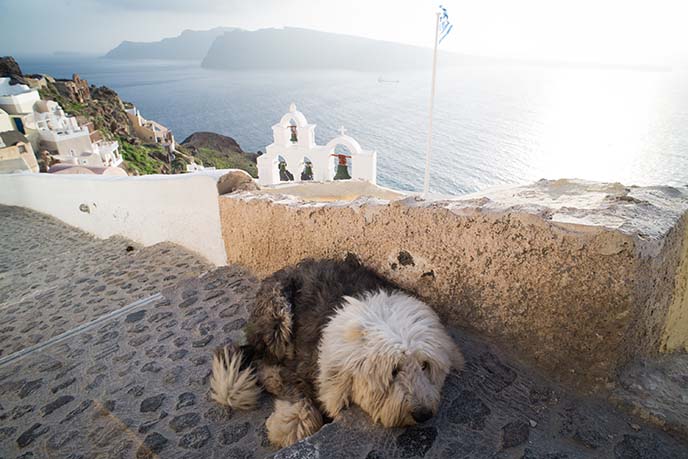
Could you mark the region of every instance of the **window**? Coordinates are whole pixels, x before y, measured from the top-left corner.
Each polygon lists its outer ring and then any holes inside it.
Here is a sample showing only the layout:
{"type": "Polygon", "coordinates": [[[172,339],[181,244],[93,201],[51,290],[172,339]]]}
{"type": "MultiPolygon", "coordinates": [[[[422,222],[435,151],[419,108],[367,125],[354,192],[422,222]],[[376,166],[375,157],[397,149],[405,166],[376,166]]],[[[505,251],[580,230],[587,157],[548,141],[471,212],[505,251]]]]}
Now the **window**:
{"type": "Polygon", "coordinates": [[[18,151],[21,153],[26,153],[26,151],[27,151],[25,146],[23,145],[18,145],[18,151]]]}
{"type": "Polygon", "coordinates": [[[26,134],[24,127],[23,121],[19,118],[13,118],[16,128],[20,133],[25,134],[26,134]]]}

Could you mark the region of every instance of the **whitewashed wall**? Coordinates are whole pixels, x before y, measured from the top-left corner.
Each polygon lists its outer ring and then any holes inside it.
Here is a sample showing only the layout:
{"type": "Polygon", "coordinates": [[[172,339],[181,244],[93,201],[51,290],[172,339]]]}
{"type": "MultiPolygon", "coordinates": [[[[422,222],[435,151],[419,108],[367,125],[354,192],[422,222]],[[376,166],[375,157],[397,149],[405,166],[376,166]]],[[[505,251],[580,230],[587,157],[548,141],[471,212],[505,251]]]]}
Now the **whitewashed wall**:
{"type": "Polygon", "coordinates": [[[23,174],[0,175],[0,204],[26,207],[55,217],[65,222],[102,238],[119,235],[129,238],[144,245],[150,245],[164,241],[176,243],[198,253],[217,266],[226,265],[226,253],[221,233],[218,203],[217,180],[225,171],[217,171],[213,173],[166,176],[120,177],[84,175],[23,174]],[[88,206],[88,213],[81,210],[84,206],[88,206]]]}

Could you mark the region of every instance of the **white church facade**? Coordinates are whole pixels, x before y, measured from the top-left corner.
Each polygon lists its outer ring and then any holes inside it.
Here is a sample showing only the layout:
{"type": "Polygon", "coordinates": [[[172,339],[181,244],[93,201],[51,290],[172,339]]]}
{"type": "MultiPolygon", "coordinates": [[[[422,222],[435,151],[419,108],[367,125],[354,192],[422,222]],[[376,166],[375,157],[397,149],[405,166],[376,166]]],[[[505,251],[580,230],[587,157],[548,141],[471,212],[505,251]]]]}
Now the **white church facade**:
{"type": "Polygon", "coordinates": [[[262,185],[273,185],[287,182],[347,180],[345,179],[362,180],[376,184],[376,152],[362,149],[359,143],[353,138],[345,134],[345,130],[341,127],[340,134],[325,145],[317,145],[315,141],[315,125],[309,123],[303,114],[297,110],[295,104],[292,103],[288,112],[281,119],[279,123],[273,126],[273,143],[266,147],[266,153],[257,158],[258,168],[258,182],[262,185]],[[348,154],[336,152],[338,146],[348,150],[348,154]]]}

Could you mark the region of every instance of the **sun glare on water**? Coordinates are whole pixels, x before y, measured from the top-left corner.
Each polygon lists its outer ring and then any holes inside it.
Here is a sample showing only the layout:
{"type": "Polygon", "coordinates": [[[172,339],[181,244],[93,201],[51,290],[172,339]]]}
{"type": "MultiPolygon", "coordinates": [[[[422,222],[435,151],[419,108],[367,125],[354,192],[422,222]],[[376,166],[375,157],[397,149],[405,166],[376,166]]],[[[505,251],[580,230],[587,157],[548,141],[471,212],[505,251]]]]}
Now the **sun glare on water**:
{"type": "Polygon", "coordinates": [[[643,72],[619,70],[593,71],[583,69],[576,71],[567,71],[568,76],[554,80],[552,85],[545,91],[545,108],[541,113],[541,136],[535,149],[539,157],[535,163],[540,164],[542,176],[550,178],[569,177],[583,177],[590,180],[611,181],[622,181],[627,177],[639,176],[648,159],[654,164],[662,158],[647,158],[652,137],[661,131],[661,80],[667,78],[666,72],[643,72]]]}

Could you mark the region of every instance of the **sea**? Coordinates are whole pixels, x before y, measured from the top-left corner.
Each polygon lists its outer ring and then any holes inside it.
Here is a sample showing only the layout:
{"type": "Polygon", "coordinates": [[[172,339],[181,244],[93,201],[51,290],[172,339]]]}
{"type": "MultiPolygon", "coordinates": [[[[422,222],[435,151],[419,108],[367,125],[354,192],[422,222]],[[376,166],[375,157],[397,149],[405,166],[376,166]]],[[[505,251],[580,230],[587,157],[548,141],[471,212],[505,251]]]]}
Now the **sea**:
{"type": "MultiPolygon", "coordinates": [[[[637,185],[688,186],[688,69],[609,68],[487,62],[444,67],[440,61],[437,76],[430,169],[430,190],[437,194],[458,195],[502,185],[528,183],[541,179],[574,178],[637,185]]],[[[278,122],[293,101],[311,124],[316,124],[316,142],[326,144],[342,126],[366,149],[378,151],[378,184],[408,191],[422,191],[426,159],[431,75],[430,69],[379,74],[341,70],[289,70],[231,71],[203,69],[197,61],[125,61],[78,55],[53,55],[49,56],[15,56],[25,73],[46,73],[63,79],[77,73],[94,85],[105,85],[117,91],[122,99],[134,103],[146,118],[153,119],[171,128],[179,142],[195,131],[212,131],[235,138],[245,151],[263,151],[272,140],[271,126],[278,122]]]]}

